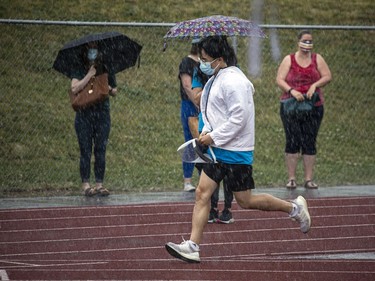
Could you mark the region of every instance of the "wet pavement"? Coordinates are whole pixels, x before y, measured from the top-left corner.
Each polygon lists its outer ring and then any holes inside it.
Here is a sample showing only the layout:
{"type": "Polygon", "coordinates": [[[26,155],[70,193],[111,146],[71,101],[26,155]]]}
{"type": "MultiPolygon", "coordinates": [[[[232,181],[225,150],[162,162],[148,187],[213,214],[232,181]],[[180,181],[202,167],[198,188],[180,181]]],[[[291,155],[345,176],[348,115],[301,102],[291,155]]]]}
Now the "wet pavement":
{"type": "MultiPolygon", "coordinates": [[[[132,193],[112,194],[107,197],[94,197],[90,198],[82,196],[66,196],[44,197],[16,198],[0,198],[0,209],[36,208],[61,207],[103,206],[158,203],[183,202],[193,202],[195,197],[195,192],[158,192],[136,193],[132,193]]],[[[375,196],[375,185],[358,185],[356,186],[347,186],[325,187],[321,187],[315,190],[307,190],[301,187],[294,190],[289,190],[285,188],[256,188],[253,193],[268,193],[280,198],[287,199],[291,199],[301,195],[308,199],[311,198],[342,197],[375,196]]],[[[221,187],[220,192],[220,200],[224,197],[223,192],[221,187]]]]}

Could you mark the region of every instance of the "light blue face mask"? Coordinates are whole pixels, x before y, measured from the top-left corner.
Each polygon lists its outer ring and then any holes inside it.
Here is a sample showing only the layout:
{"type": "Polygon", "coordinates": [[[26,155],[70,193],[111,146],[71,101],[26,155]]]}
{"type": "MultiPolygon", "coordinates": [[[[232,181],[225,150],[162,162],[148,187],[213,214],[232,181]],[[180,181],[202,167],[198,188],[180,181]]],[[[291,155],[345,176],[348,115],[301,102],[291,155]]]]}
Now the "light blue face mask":
{"type": "Polygon", "coordinates": [[[90,61],[94,61],[97,57],[98,53],[98,49],[96,49],[90,48],[88,51],[88,52],[87,56],[90,61]]]}
{"type": "Polygon", "coordinates": [[[212,76],[215,72],[215,71],[218,66],[218,65],[213,69],[212,67],[211,69],[211,64],[218,59],[214,59],[214,60],[210,62],[206,62],[200,61],[200,70],[205,74],[209,76],[212,76]]]}

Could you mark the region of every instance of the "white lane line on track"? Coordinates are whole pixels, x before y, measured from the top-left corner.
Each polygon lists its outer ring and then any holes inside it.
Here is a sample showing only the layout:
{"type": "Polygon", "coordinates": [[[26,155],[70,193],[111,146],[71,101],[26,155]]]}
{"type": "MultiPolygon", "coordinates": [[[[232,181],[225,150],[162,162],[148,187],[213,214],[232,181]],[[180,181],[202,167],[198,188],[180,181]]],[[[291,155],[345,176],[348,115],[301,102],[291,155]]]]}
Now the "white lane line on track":
{"type": "MultiPolygon", "coordinates": [[[[71,220],[87,219],[92,220],[97,219],[95,218],[102,219],[104,215],[107,218],[124,218],[128,217],[133,218],[146,216],[151,217],[149,216],[153,216],[182,215],[180,216],[192,214],[192,211],[184,211],[182,212],[157,212],[147,213],[125,214],[117,214],[111,215],[107,214],[103,215],[97,215],[77,216],[55,217],[47,217],[37,218],[38,222],[39,221],[49,220],[47,221],[71,220]]],[[[324,209],[330,209],[335,208],[340,209],[351,208],[355,208],[374,207],[374,204],[363,204],[361,205],[348,205],[326,206],[309,206],[309,210],[324,209]]],[[[12,219],[0,220],[0,222],[20,222],[35,221],[36,218],[21,218],[19,219],[12,219]]],[[[259,210],[253,210],[239,209],[237,210],[232,210],[233,214],[245,212],[259,212],[259,210]]],[[[354,214],[357,215],[362,215],[360,214],[354,214]]]]}
{"type": "Polygon", "coordinates": [[[110,215],[106,214],[102,215],[96,215],[78,216],[56,217],[48,217],[38,218],[16,219],[0,220],[0,222],[19,222],[36,221],[34,220],[42,221],[46,220],[50,221],[67,220],[74,219],[72,220],[87,219],[91,220],[98,219],[102,219],[103,217],[108,218],[124,218],[128,217],[133,218],[148,216],[174,215],[182,215],[191,214],[192,212],[187,211],[185,212],[159,212],[148,213],[126,214],[120,214],[110,215]]]}
{"type": "MultiPolygon", "coordinates": [[[[258,263],[265,263],[270,264],[275,263],[279,264],[286,263],[296,263],[300,264],[304,263],[308,264],[312,261],[307,258],[301,260],[300,257],[308,257],[305,253],[297,252],[290,254],[288,253],[284,255],[273,255],[259,254],[218,256],[203,257],[204,264],[222,262],[225,260],[225,264],[228,265],[232,263],[238,265],[242,263],[247,264],[249,260],[253,260],[258,263]],[[298,254],[298,259],[289,256],[298,254]]],[[[160,259],[100,259],[100,261],[96,260],[80,260],[75,263],[71,259],[67,260],[63,259],[59,260],[33,260],[34,262],[38,262],[40,267],[55,265],[63,266],[66,265],[81,265],[104,264],[119,263],[123,264],[130,263],[154,263],[156,262],[165,264],[166,262],[177,261],[172,258],[164,258],[160,259]],[[42,264],[46,262],[57,262],[54,264],[42,264]]],[[[314,263],[317,264],[348,264],[363,263],[363,260],[335,259],[314,259],[314,263]]],[[[340,251],[332,252],[332,254],[339,254],[352,253],[349,251],[340,251]]],[[[365,263],[375,264],[375,260],[366,260],[365,263]]],[[[321,255],[322,253],[317,251],[313,254],[321,255]]],[[[358,249],[357,252],[362,253],[366,253],[358,249]]]]}
{"type": "MultiPolygon", "coordinates": [[[[367,249],[344,249],[340,250],[320,251],[297,251],[291,252],[269,253],[250,254],[242,255],[225,255],[219,256],[219,255],[207,257],[203,258],[206,260],[215,261],[221,261],[225,260],[226,262],[235,261],[240,261],[245,262],[248,260],[254,260],[259,261],[260,258],[264,260],[261,261],[266,261],[287,262],[293,260],[300,263],[302,262],[306,262],[307,259],[301,260],[301,256],[307,257],[315,255],[328,255],[337,254],[360,253],[374,253],[375,248],[371,248],[367,249]]],[[[329,262],[342,263],[362,263],[362,260],[335,259],[331,259],[327,260],[320,259],[320,262],[325,263],[329,262]]],[[[366,260],[366,262],[375,264],[375,260],[366,260]]],[[[314,263],[319,261],[314,259],[314,263]]]]}
{"type": "MultiPolygon", "coordinates": [[[[93,209],[95,210],[106,209],[117,209],[138,208],[157,207],[157,208],[161,207],[188,206],[194,206],[194,201],[190,202],[182,201],[180,202],[164,203],[154,203],[136,204],[122,205],[100,206],[94,206],[72,207],[34,208],[30,208],[10,209],[12,210],[6,209],[0,209],[0,213],[10,213],[8,212],[17,213],[29,213],[45,211],[65,211],[70,210],[68,211],[80,210],[89,211],[93,209]]],[[[375,196],[359,196],[355,197],[333,197],[311,198],[305,198],[309,201],[338,201],[336,200],[345,201],[362,200],[366,201],[375,199],[375,196]]],[[[236,200],[232,203],[237,205],[236,200]]]]}
{"type": "MultiPolygon", "coordinates": [[[[362,272],[354,271],[348,271],[347,269],[341,270],[313,270],[272,270],[268,269],[264,270],[256,269],[257,270],[247,269],[221,269],[217,268],[213,269],[207,269],[200,267],[199,270],[200,273],[204,272],[207,273],[213,272],[214,273],[220,272],[247,273],[286,273],[284,274],[293,273],[312,273],[317,274],[321,273],[332,274],[343,274],[343,273],[354,276],[360,274],[370,274],[375,272],[373,271],[360,271],[362,272]]],[[[164,272],[168,273],[175,272],[187,272],[191,274],[192,270],[191,268],[186,269],[182,268],[176,268],[178,269],[170,268],[166,268],[154,269],[156,268],[148,269],[149,268],[141,269],[62,269],[60,268],[55,270],[51,269],[33,268],[33,271],[54,272],[83,272],[129,272],[164,272]]],[[[24,271],[28,272],[31,269],[22,269],[17,270],[18,272],[24,271]]]]}
{"type": "MultiPolygon", "coordinates": [[[[59,251],[47,252],[49,251],[43,252],[15,253],[16,254],[0,254],[0,257],[16,257],[34,255],[51,255],[66,254],[99,253],[109,252],[132,251],[163,249],[164,251],[164,245],[159,246],[145,247],[137,247],[115,248],[109,249],[89,250],[59,251]]],[[[332,241],[345,240],[343,241],[361,239],[375,238],[375,236],[358,236],[356,237],[342,237],[320,238],[316,238],[292,239],[275,240],[257,241],[234,241],[230,243],[231,248],[235,245],[242,246],[248,244],[261,244],[284,243],[295,243],[296,241],[301,242],[309,242],[332,241]]],[[[199,246],[205,247],[209,247],[218,245],[221,246],[224,244],[222,242],[218,243],[203,243],[199,246]]],[[[327,248],[327,253],[329,251],[327,248]]]]}
{"type": "MultiPolygon", "coordinates": [[[[46,231],[51,231],[74,230],[82,230],[102,228],[101,229],[130,227],[155,226],[171,225],[175,226],[177,224],[186,224],[190,225],[192,223],[189,221],[185,222],[177,221],[171,221],[173,222],[157,223],[151,223],[147,222],[140,224],[133,224],[111,225],[101,225],[78,227],[52,228],[23,229],[11,230],[0,230],[0,233],[37,232],[46,231]]],[[[312,216],[312,218],[329,218],[334,217],[332,218],[355,217],[362,216],[371,217],[375,217],[375,214],[346,214],[342,215],[330,215],[312,216]]],[[[236,221],[245,221],[250,223],[253,221],[287,220],[290,220],[290,218],[286,216],[284,217],[268,217],[256,218],[236,219],[236,221]]]]}
{"type": "MultiPolygon", "coordinates": [[[[34,240],[24,241],[0,242],[0,245],[19,244],[44,243],[72,242],[77,241],[85,241],[117,239],[122,239],[158,237],[173,236],[180,236],[189,235],[189,233],[182,233],[174,234],[167,232],[169,233],[149,234],[129,235],[109,236],[77,238],[56,239],[34,240]]],[[[298,227],[293,228],[287,227],[282,228],[273,228],[251,229],[241,229],[233,230],[223,229],[219,231],[205,231],[205,235],[230,234],[234,234],[241,233],[239,234],[250,233],[248,234],[260,232],[283,231],[298,230],[298,227]]],[[[374,224],[351,224],[352,225],[317,226],[312,229],[317,230],[323,230],[334,229],[351,228],[372,227],[374,224]]]]}
{"type": "MultiPolygon", "coordinates": [[[[238,255],[207,257],[203,257],[205,262],[221,262],[223,257],[247,257],[251,259],[256,259],[256,262],[263,263],[261,262],[272,263],[309,263],[311,262],[305,259],[301,260],[291,259],[286,259],[288,256],[288,254],[283,256],[273,255],[275,256],[269,256],[265,254],[256,254],[254,255],[251,254],[247,255],[238,255]]],[[[116,259],[100,258],[100,260],[82,259],[77,260],[77,262],[87,263],[85,264],[98,263],[103,262],[107,264],[112,262],[125,264],[126,263],[148,263],[153,262],[164,263],[172,260],[176,261],[176,259],[170,257],[168,258],[155,258],[135,259],[131,258],[127,259],[116,259]]],[[[343,260],[331,259],[329,260],[316,260],[316,263],[361,263],[364,261],[358,260],[349,260],[345,259],[343,260]]],[[[41,263],[45,262],[68,263],[75,262],[71,259],[47,259],[34,259],[31,261],[41,263]]],[[[231,260],[226,260],[226,262],[231,263],[247,263],[246,259],[235,259],[231,260]]],[[[356,251],[363,253],[368,253],[362,249],[353,249],[356,251]]],[[[337,253],[350,253],[350,250],[344,250],[337,253]]],[[[375,264],[375,260],[367,260],[366,263],[371,263],[375,264]]],[[[375,247],[372,251],[371,253],[375,253],[375,247]]]]}
{"type": "MultiPolygon", "coordinates": [[[[101,261],[81,262],[73,262],[70,259],[68,263],[61,263],[47,264],[35,264],[19,263],[19,265],[15,266],[16,265],[10,266],[3,266],[4,269],[14,269],[29,268],[48,267],[55,267],[74,266],[78,266],[97,265],[105,265],[109,263],[107,262],[101,261]]],[[[10,263],[12,262],[7,262],[10,263]]]]}
{"type": "MultiPolygon", "coordinates": [[[[184,206],[194,206],[194,201],[189,202],[184,202],[162,203],[140,204],[120,205],[94,206],[90,205],[81,207],[72,207],[68,206],[62,207],[34,208],[7,209],[0,209],[0,213],[10,213],[8,212],[15,213],[37,213],[43,211],[49,211],[53,210],[54,212],[63,211],[83,211],[88,212],[92,210],[101,210],[108,209],[106,210],[115,209],[124,209],[124,210],[128,209],[141,208],[141,209],[148,208],[172,207],[179,206],[179,207],[184,206]]],[[[236,204],[235,200],[233,203],[236,204]]]]}
{"type": "Polygon", "coordinates": [[[11,264],[21,265],[24,266],[24,265],[27,266],[38,266],[38,264],[34,264],[30,263],[20,262],[5,260],[0,260],[0,263],[11,264]]]}

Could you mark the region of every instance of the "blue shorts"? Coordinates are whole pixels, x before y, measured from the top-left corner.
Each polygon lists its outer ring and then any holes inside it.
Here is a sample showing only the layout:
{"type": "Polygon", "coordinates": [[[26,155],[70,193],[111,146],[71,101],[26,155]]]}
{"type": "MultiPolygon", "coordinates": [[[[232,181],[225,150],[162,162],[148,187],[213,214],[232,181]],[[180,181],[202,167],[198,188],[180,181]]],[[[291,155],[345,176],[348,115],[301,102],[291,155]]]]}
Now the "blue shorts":
{"type": "Polygon", "coordinates": [[[206,175],[213,180],[218,184],[225,179],[227,188],[233,192],[245,191],[249,189],[255,189],[255,184],[252,175],[252,165],[238,164],[215,163],[215,164],[208,163],[208,164],[203,165],[203,170],[206,175]]]}

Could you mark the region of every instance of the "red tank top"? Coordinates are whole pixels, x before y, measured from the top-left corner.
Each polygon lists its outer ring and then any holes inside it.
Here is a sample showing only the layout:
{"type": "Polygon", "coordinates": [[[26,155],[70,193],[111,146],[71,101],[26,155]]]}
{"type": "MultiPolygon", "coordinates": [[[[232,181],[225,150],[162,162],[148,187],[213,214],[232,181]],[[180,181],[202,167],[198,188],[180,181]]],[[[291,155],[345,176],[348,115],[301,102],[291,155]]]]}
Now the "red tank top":
{"type": "MultiPolygon", "coordinates": [[[[303,94],[305,94],[313,83],[319,80],[321,76],[317,68],[317,57],[316,53],[311,53],[311,63],[307,67],[303,67],[298,64],[295,58],[295,54],[290,54],[291,60],[291,66],[286,78],[286,81],[290,86],[303,94]]],[[[314,106],[321,106],[324,102],[324,98],[322,89],[318,88],[316,90],[319,94],[320,100],[314,106]]],[[[286,99],[292,97],[285,91],[280,99],[286,99]]]]}

